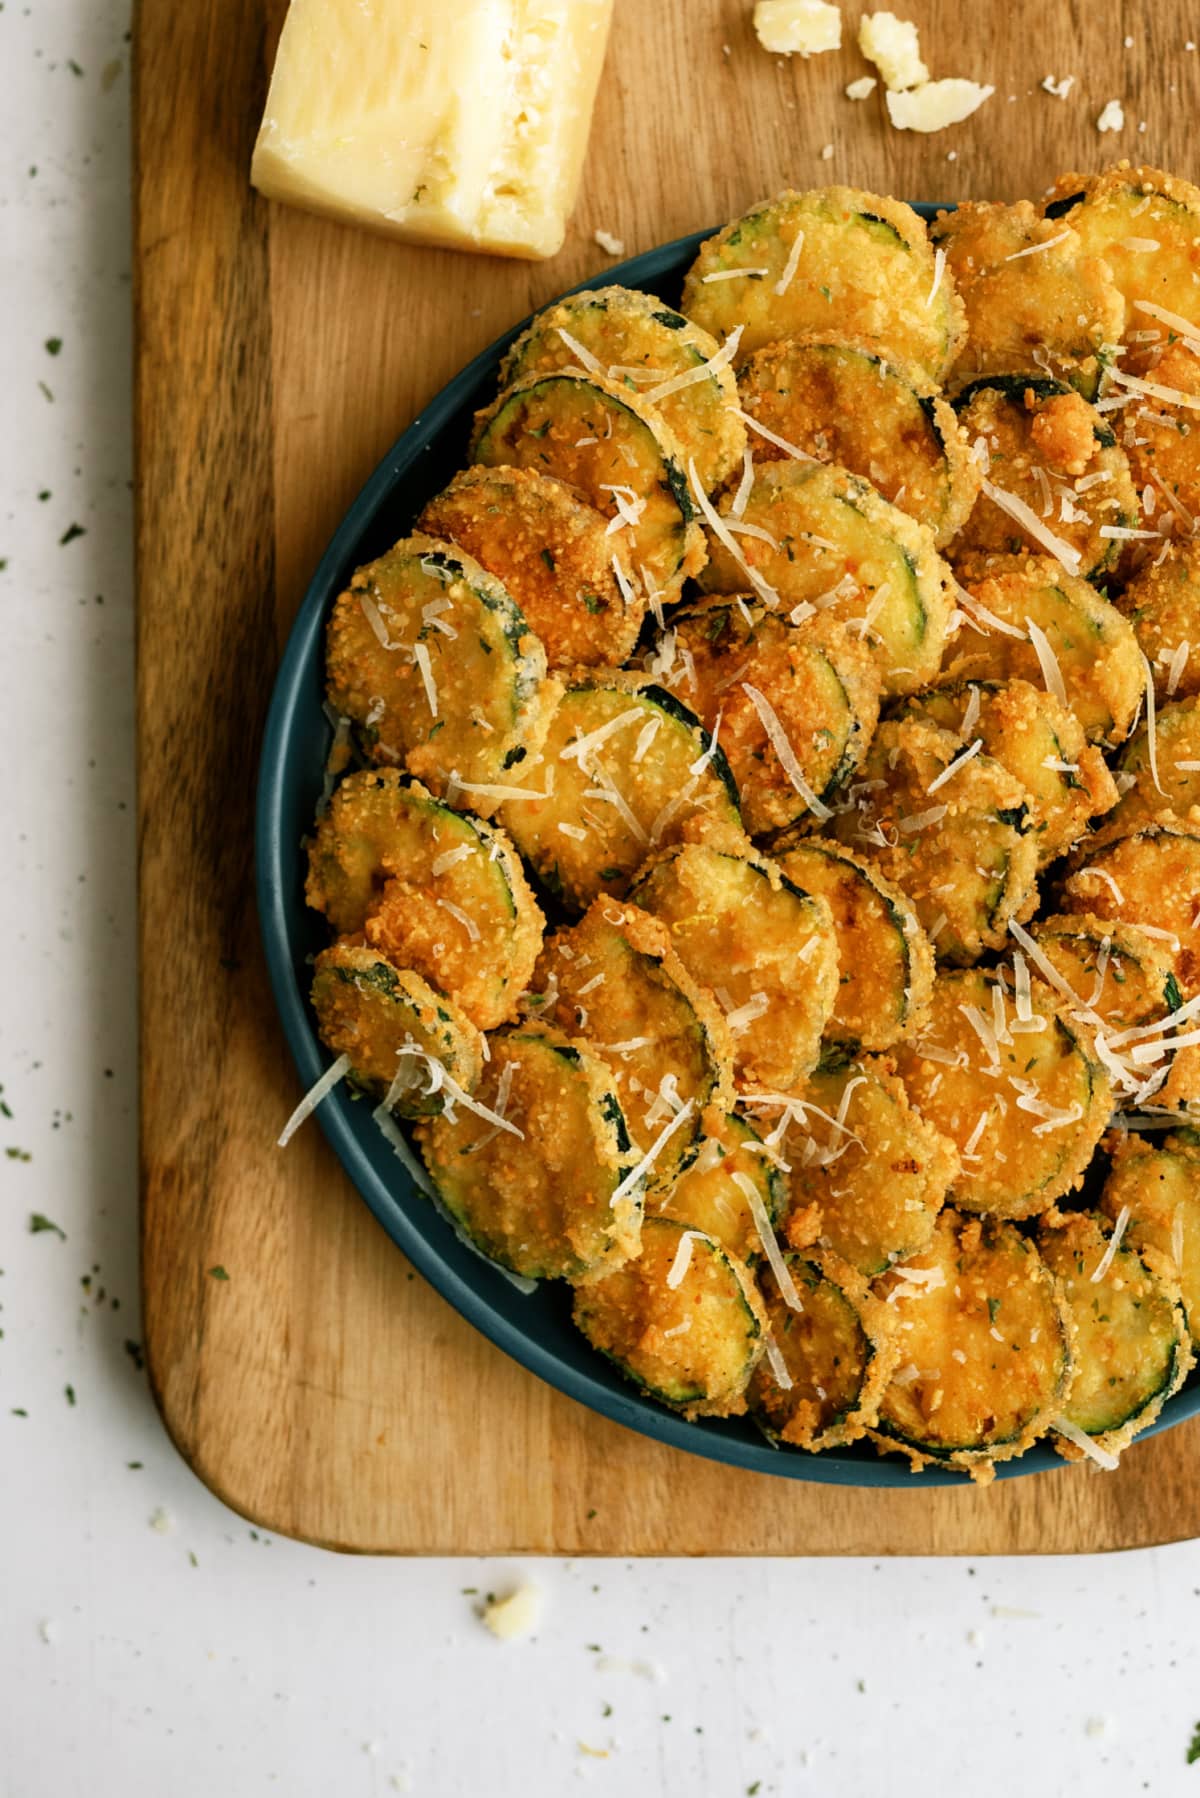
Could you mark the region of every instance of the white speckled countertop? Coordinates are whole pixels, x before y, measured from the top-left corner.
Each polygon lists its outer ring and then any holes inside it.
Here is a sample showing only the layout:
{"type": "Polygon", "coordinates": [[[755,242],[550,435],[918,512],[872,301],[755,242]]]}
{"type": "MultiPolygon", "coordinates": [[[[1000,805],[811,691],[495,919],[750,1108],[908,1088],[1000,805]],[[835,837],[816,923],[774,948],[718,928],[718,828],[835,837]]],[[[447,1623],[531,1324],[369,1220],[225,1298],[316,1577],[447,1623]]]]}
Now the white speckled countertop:
{"type": "Polygon", "coordinates": [[[0,1798],[294,1795],[544,1798],[584,1785],[630,1798],[738,1798],[742,1794],[911,1794],[955,1783],[973,1798],[1086,1791],[1094,1798],[1200,1791],[1184,1757],[1200,1712],[1200,1549],[1194,1544],[1118,1557],[1041,1561],[497,1563],[345,1560],[255,1533],[199,1486],[164,1438],[139,1369],[136,1246],[128,0],[5,0],[0,9],[0,394],[0,702],[11,766],[0,814],[0,1684],[0,1798]],[[479,1598],[529,1577],[545,1601],[532,1639],[500,1644],[477,1621],[479,1598]]]}

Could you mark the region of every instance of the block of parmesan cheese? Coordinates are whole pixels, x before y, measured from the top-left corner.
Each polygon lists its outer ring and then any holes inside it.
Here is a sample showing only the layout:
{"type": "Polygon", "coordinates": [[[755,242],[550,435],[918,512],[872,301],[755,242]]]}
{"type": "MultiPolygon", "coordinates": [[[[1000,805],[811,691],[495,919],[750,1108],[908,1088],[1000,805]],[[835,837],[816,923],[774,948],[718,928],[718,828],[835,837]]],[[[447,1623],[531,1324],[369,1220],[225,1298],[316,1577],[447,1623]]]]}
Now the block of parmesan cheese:
{"type": "Polygon", "coordinates": [[[577,191],[614,0],[290,0],[250,174],[255,187],[270,197],[415,241],[536,259],[559,250],[577,191]]]}

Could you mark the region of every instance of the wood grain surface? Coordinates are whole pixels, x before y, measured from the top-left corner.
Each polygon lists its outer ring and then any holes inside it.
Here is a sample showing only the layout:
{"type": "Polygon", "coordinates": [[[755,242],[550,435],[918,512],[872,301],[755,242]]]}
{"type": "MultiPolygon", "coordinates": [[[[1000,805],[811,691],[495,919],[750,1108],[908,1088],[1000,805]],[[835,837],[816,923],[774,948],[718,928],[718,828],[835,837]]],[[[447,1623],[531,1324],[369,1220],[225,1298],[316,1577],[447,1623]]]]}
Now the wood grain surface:
{"type": "Polygon", "coordinates": [[[298,1096],[259,954],[251,877],[253,785],[260,730],[281,646],[310,574],[341,515],[377,460],[433,392],[507,324],[607,262],[592,232],[612,231],[631,253],[734,214],[777,187],[841,181],[920,200],[1035,195],[1062,169],[1093,169],[1126,154],[1199,179],[1200,54],[1183,49],[1197,22],[1190,6],[916,0],[899,10],[918,20],[931,72],[992,82],[996,94],[970,123],[930,138],[890,130],[879,93],[855,105],[842,90],[866,69],[854,47],[808,61],[769,58],[753,40],[750,0],[619,0],[580,203],[564,250],[548,264],[513,263],[400,246],[262,202],[248,187],[249,158],[283,10],[282,0],[141,0],[137,25],[136,186],[143,1267],[146,1349],[154,1392],[179,1452],[225,1501],[265,1527],[340,1548],[366,1551],[732,1554],[1074,1551],[1150,1543],[1200,1534],[1200,1421],[1137,1448],[1115,1476],[1077,1468],[974,1490],[861,1491],[796,1484],[724,1469],[637,1438],[554,1393],[486,1343],[413,1274],[356,1197],[314,1128],[279,1155],[273,1139],[298,1096]],[[1110,98],[1124,102],[1125,131],[1100,137],[1094,121],[1110,98]],[[1076,77],[1066,101],[1040,89],[1045,75],[1076,77]]]}

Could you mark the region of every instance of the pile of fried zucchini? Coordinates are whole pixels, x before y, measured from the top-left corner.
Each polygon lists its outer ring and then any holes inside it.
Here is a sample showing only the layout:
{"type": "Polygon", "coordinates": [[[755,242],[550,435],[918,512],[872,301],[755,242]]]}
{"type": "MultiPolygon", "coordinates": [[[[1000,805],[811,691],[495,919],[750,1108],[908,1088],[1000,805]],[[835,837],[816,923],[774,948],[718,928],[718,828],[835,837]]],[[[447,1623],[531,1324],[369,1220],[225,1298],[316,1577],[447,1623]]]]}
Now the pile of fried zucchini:
{"type": "Polygon", "coordinates": [[[334,934],[316,961],[311,997],[322,1038],[385,1121],[405,1119],[442,1205],[478,1250],[518,1277],[570,1281],[578,1329],[634,1383],[688,1417],[749,1414],[780,1447],[813,1452],[861,1440],[982,1479],[1040,1438],[1107,1468],[1190,1373],[1200,1304],[1200,191],[1160,172],[1121,165],[1098,176],[1065,176],[1042,204],[966,204],[926,225],[906,204],[845,188],[781,194],[703,243],[675,308],[616,285],[566,297],[538,316],[508,352],[497,397],[476,419],[469,466],[425,506],[410,535],[352,577],[327,627],[328,707],[337,727],[327,790],[308,847],[307,896],[334,934]]]}

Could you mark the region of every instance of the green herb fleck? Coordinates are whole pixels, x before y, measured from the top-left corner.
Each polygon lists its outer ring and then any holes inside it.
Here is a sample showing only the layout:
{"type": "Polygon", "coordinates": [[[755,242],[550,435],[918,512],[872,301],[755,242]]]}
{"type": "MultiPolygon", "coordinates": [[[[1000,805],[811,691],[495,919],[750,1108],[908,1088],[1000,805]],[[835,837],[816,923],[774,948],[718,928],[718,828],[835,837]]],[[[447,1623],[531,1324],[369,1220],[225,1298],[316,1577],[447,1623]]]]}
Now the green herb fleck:
{"type": "Polygon", "coordinates": [[[126,1463],[127,1469],[132,1470],[143,1470],[144,1464],[140,1461],[131,1461],[126,1463]]]}
{"type": "Polygon", "coordinates": [[[73,1385],[69,1383],[64,1386],[64,1392],[67,1402],[70,1407],[75,1407],[77,1402],[76,1395],[73,1385]]]}
{"type": "Polygon", "coordinates": [[[598,596],[584,591],[580,596],[587,611],[590,615],[595,615],[603,609],[603,602],[598,596]]]}
{"type": "Polygon", "coordinates": [[[29,1233],[34,1234],[49,1232],[56,1233],[63,1241],[67,1240],[66,1234],[60,1226],[42,1214],[35,1213],[30,1215],[29,1226],[29,1233]]]}
{"type": "Polygon", "coordinates": [[[84,70],[73,58],[69,58],[67,65],[69,69],[76,77],[81,78],[84,74],[84,70]]]}
{"type": "Polygon", "coordinates": [[[994,1298],[989,1298],[986,1300],[990,1325],[994,1325],[1000,1308],[1001,1300],[994,1298]]]}
{"type": "Polygon", "coordinates": [[[54,356],[58,356],[61,351],[63,339],[57,337],[52,337],[45,340],[44,348],[49,355],[54,356]]]}
{"type": "Polygon", "coordinates": [[[65,546],[77,538],[86,534],[86,530],[76,522],[72,522],[59,540],[60,546],[65,546]]]}
{"type": "Polygon", "coordinates": [[[22,1148],[15,1146],[6,1147],[5,1154],[11,1160],[25,1162],[29,1162],[33,1159],[31,1152],[22,1148]]]}
{"type": "Polygon", "coordinates": [[[194,1551],[189,1550],[188,1557],[190,1565],[194,1568],[198,1568],[199,1563],[194,1551]]]}
{"type": "Polygon", "coordinates": [[[756,1780],[746,1788],[747,1798],[755,1798],[761,1788],[761,1780],[756,1780]]]}
{"type": "Polygon", "coordinates": [[[11,1415],[24,1418],[28,1418],[28,1413],[26,1409],[22,1407],[13,1407],[11,1410],[11,1415]]]}
{"type": "Polygon", "coordinates": [[[228,1281],[230,1277],[223,1265],[216,1265],[208,1270],[210,1277],[220,1281],[228,1281]]]}
{"type": "Polygon", "coordinates": [[[606,1702],[603,1707],[602,1714],[605,1718],[610,1717],[613,1713],[613,1708],[611,1704],[606,1702]]]}
{"type": "Polygon", "coordinates": [[[553,573],[556,571],[556,564],[554,556],[551,550],[547,547],[543,547],[540,551],[541,558],[549,571],[553,573]]]}
{"type": "Polygon", "coordinates": [[[1192,1736],[1186,1752],[1186,1762],[1189,1766],[1200,1759],[1200,1721],[1194,1727],[1192,1736]]]}
{"type": "Polygon", "coordinates": [[[138,1371],[142,1371],[145,1365],[144,1356],[141,1345],[134,1341],[127,1339],[124,1344],[125,1351],[138,1371]]]}
{"type": "Polygon", "coordinates": [[[39,389],[42,393],[46,400],[50,403],[54,403],[54,397],[53,393],[43,381],[39,380],[37,383],[39,389]]]}
{"type": "Polygon", "coordinates": [[[591,1521],[598,1515],[597,1511],[594,1507],[593,1509],[589,1509],[586,1515],[586,1520],[591,1521]]]}

